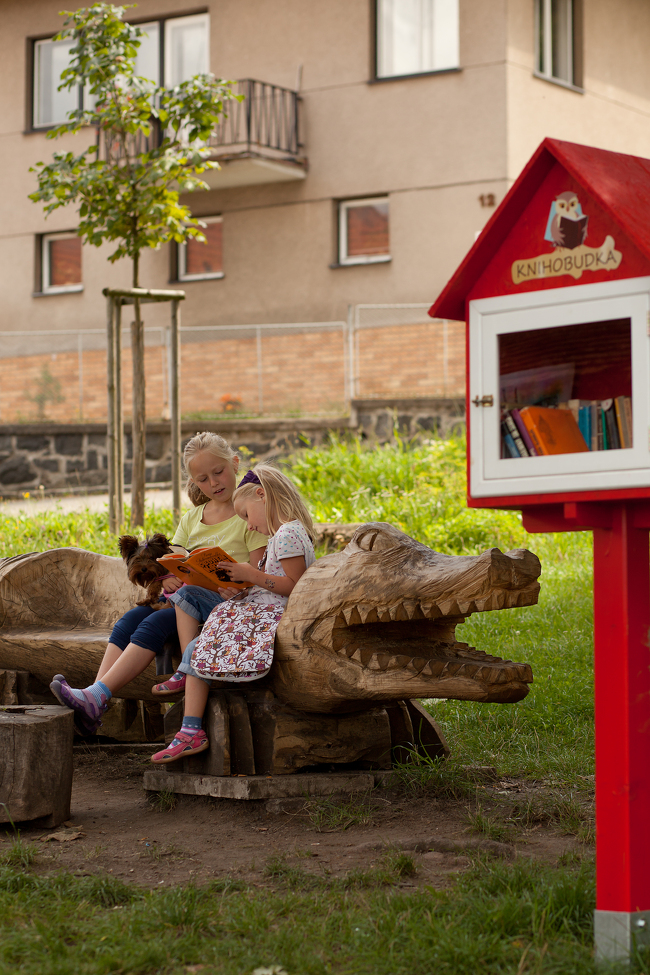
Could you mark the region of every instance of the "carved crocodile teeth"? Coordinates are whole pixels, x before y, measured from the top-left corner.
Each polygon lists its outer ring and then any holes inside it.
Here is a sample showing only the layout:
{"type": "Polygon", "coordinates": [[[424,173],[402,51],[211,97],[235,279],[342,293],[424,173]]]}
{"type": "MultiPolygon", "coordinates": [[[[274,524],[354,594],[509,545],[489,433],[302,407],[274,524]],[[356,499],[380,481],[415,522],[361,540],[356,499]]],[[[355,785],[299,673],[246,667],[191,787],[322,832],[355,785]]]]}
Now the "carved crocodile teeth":
{"type": "Polygon", "coordinates": [[[437,605],[432,601],[422,601],[420,604],[420,609],[424,617],[430,619],[434,619],[441,615],[441,613],[437,605]]]}
{"type": "Polygon", "coordinates": [[[356,648],[354,644],[350,644],[343,647],[338,650],[338,654],[345,656],[349,658],[355,653],[356,648]]]}
{"type": "Polygon", "coordinates": [[[393,670],[406,668],[412,658],[405,655],[395,655],[390,657],[386,669],[390,671],[393,670]]]}
{"type": "Polygon", "coordinates": [[[362,623],[376,623],[379,619],[376,606],[365,604],[359,604],[356,608],[360,616],[362,623]]]}
{"type": "Polygon", "coordinates": [[[468,615],[476,611],[476,604],[474,600],[469,600],[467,601],[459,602],[458,605],[459,610],[462,615],[468,615]]]}
{"type": "Polygon", "coordinates": [[[344,612],[339,612],[337,616],[335,617],[333,627],[336,628],[343,628],[347,626],[347,622],[343,613],[344,612]]]}
{"type": "Polygon", "coordinates": [[[457,599],[449,598],[438,603],[438,607],[442,615],[446,616],[461,615],[458,604],[457,599]]]}
{"type": "Polygon", "coordinates": [[[405,599],[402,604],[402,605],[410,620],[423,618],[418,602],[413,599],[405,599]]]}
{"type": "Polygon", "coordinates": [[[379,608],[377,609],[379,620],[382,622],[391,622],[391,616],[389,608],[379,608]]]}
{"type": "Polygon", "coordinates": [[[373,655],[372,651],[365,649],[358,649],[351,655],[351,659],[356,661],[366,668],[373,655]]]}
{"type": "Polygon", "coordinates": [[[390,658],[388,653],[373,654],[367,665],[367,669],[371,671],[384,671],[387,669],[390,658]]]}
{"type": "Polygon", "coordinates": [[[342,610],[347,624],[348,626],[357,625],[361,623],[361,617],[358,611],[356,606],[351,606],[353,607],[348,607],[342,610]]]}
{"type": "Polygon", "coordinates": [[[429,660],[421,672],[421,675],[432,677],[436,677],[444,670],[444,662],[440,660],[429,660]]]}
{"type": "Polygon", "coordinates": [[[407,611],[404,605],[400,603],[401,604],[396,604],[390,607],[390,617],[392,621],[405,621],[409,620],[409,616],[407,611]]]}
{"type": "Polygon", "coordinates": [[[423,669],[426,665],[428,661],[424,658],[412,658],[407,666],[407,669],[414,671],[419,674],[423,669]]]}

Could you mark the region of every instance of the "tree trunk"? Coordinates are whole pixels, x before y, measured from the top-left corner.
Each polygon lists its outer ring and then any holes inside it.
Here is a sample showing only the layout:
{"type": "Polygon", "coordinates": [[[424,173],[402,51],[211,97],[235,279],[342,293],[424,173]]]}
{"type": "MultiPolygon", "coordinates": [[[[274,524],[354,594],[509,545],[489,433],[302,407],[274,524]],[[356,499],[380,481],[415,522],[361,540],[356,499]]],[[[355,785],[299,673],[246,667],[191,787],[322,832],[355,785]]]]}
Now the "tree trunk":
{"type": "MultiPolygon", "coordinates": [[[[134,320],[131,327],[132,331],[133,392],[132,397],[132,465],[131,488],[131,529],[144,525],[145,507],[145,421],[145,383],[143,323],[141,319],[139,298],[134,298],[134,320]]],[[[133,262],[133,287],[138,287],[138,259],[136,255],[133,262]]]]}

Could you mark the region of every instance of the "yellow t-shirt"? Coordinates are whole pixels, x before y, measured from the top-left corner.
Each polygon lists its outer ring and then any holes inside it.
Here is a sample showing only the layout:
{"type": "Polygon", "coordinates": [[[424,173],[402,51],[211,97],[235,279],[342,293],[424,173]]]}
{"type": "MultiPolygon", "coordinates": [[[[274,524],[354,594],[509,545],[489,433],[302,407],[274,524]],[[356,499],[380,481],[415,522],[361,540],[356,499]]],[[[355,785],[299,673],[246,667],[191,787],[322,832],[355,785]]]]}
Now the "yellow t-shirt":
{"type": "Polygon", "coordinates": [[[251,551],[266,547],[268,540],[267,536],[247,529],[245,521],[236,515],[225,521],[212,525],[202,524],[202,517],[205,503],[185,513],[181,518],[171,543],[182,546],[189,551],[204,546],[218,546],[222,548],[238,562],[248,562],[251,551]]]}

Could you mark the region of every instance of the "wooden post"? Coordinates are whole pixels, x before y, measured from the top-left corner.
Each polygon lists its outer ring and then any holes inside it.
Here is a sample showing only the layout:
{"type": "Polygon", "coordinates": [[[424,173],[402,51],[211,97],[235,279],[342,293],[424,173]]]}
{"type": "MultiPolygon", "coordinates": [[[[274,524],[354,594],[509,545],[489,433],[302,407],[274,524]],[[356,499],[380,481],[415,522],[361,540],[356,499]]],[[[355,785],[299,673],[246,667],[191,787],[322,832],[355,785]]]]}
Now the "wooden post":
{"type": "Polygon", "coordinates": [[[115,490],[117,519],[115,532],[119,532],[124,521],[124,433],[122,387],[122,299],[117,299],[114,304],[115,310],[114,326],[115,352],[115,425],[116,451],[115,474],[115,490]]]}
{"type": "Polygon", "coordinates": [[[124,466],[121,355],[121,323],[122,305],[134,304],[135,318],[132,326],[133,392],[132,425],[132,527],[140,527],[144,523],[146,426],[145,409],[144,330],[140,309],[141,303],[172,301],[171,354],[172,375],[170,392],[172,429],[171,438],[173,501],[175,518],[179,520],[181,509],[180,476],[180,407],[179,384],[180,362],[180,317],[179,302],[185,298],[185,292],[137,288],[125,289],[106,289],[102,292],[107,298],[107,335],[108,409],[107,430],[109,461],[108,481],[110,498],[109,521],[111,531],[116,532],[122,527],[124,508],[124,466]]]}
{"type": "Polygon", "coordinates": [[[650,766],[650,572],[649,551],[650,503],[641,501],[570,502],[533,506],[523,511],[523,525],[530,532],[593,530],[594,558],[594,625],[597,893],[594,927],[596,958],[599,962],[629,958],[636,946],[650,945],[650,766]]]}
{"type": "Polygon", "coordinates": [[[181,515],[181,432],[180,409],[180,309],[178,300],[173,300],[171,304],[171,323],[170,346],[171,372],[170,397],[171,427],[171,461],[174,523],[178,525],[181,515]]]}
{"type": "Polygon", "coordinates": [[[144,331],[140,311],[140,299],[134,298],[135,318],[131,326],[133,376],[132,381],[132,464],[131,487],[131,527],[135,528],[144,525],[145,505],[145,452],[146,448],[145,411],[144,331]]]}
{"type": "Polygon", "coordinates": [[[602,960],[629,955],[635,946],[650,943],[650,653],[648,640],[650,629],[650,591],[649,534],[645,518],[635,519],[635,504],[622,502],[611,506],[612,528],[594,528],[594,607],[597,876],[597,900],[595,916],[596,955],[602,960]]]}
{"type": "Polygon", "coordinates": [[[116,481],[116,457],[117,453],[116,432],[116,384],[115,329],[115,308],[113,296],[108,295],[106,299],[107,307],[107,392],[108,396],[107,421],[108,488],[109,500],[109,532],[116,533],[118,527],[116,481]]]}

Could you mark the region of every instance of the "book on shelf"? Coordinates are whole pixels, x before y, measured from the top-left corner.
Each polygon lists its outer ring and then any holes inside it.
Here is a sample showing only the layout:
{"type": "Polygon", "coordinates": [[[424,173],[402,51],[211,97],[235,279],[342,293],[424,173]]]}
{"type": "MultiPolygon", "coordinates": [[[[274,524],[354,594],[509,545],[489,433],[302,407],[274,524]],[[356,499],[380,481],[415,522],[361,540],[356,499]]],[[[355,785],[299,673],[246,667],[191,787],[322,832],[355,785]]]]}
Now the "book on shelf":
{"type": "Polygon", "coordinates": [[[606,449],[620,449],[621,446],[616,418],[614,402],[611,398],[601,401],[601,405],[605,428],[607,447],[606,449]]]}
{"type": "Polygon", "coordinates": [[[632,447],[632,414],[631,397],[619,396],[598,401],[571,399],[561,402],[559,407],[549,407],[534,405],[504,410],[501,423],[502,441],[502,457],[522,457],[546,454],[581,452],[588,450],[608,450],[632,447]]]}
{"type": "Polygon", "coordinates": [[[533,406],[523,408],[519,413],[529,432],[532,441],[538,453],[543,455],[585,452],[588,448],[572,412],[568,409],[563,409],[533,406]]]}
{"type": "Polygon", "coordinates": [[[513,416],[508,411],[504,415],[504,421],[508,431],[514,442],[518,452],[518,456],[524,457],[529,455],[529,451],[522,437],[517,424],[516,424],[513,416]]]}
{"type": "Polygon", "coordinates": [[[188,555],[173,553],[162,557],[157,560],[170,572],[177,576],[180,580],[190,585],[195,585],[208,590],[215,591],[226,588],[244,589],[249,587],[249,583],[233,582],[228,576],[226,571],[217,567],[220,562],[237,563],[235,559],[218,546],[197,548],[188,555]]]}
{"type": "Polygon", "coordinates": [[[536,456],[537,452],[533,444],[527,429],[520,415],[520,411],[517,409],[511,409],[510,414],[515,424],[526,447],[529,456],[536,456]]]}
{"type": "Polygon", "coordinates": [[[502,438],[502,443],[504,450],[504,456],[507,458],[517,458],[521,456],[518,450],[514,440],[505,422],[502,422],[501,426],[502,438]]]}

